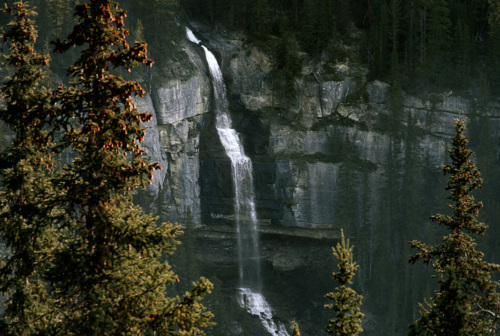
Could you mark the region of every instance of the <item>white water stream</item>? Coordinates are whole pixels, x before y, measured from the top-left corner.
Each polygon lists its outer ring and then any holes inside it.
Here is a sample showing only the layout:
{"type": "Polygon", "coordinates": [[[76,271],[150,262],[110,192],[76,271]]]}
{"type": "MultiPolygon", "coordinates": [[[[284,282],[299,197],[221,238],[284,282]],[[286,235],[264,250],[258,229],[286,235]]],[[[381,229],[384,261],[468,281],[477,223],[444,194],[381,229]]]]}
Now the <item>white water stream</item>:
{"type": "Polygon", "coordinates": [[[232,127],[229,112],[225,86],[220,68],[215,57],[195,36],[190,29],[186,28],[187,37],[191,42],[201,45],[204,51],[212,79],[216,111],[216,128],[221,142],[232,164],[232,174],[235,191],[235,208],[239,270],[239,283],[238,301],[241,307],[245,309],[251,314],[259,317],[263,326],[273,336],[284,336],[288,335],[284,324],[273,322],[273,313],[272,308],[261,293],[260,261],[259,240],[257,226],[257,218],[254,199],[253,174],[252,161],[246,156],[238,135],[232,127]]]}

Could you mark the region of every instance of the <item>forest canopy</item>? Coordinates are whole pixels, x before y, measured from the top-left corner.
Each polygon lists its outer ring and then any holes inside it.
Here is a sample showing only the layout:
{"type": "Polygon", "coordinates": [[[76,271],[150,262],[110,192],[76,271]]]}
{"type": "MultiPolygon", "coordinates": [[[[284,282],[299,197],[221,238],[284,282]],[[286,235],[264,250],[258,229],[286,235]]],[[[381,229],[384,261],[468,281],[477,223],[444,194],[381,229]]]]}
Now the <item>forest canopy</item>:
{"type": "MultiPolygon", "coordinates": [[[[414,82],[417,78],[417,85],[422,87],[453,86],[464,82],[464,78],[480,71],[482,75],[498,73],[498,57],[500,37],[500,5],[494,0],[463,1],[429,0],[273,0],[183,0],[188,16],[216,25],[221,24],[230,28],[245,31],[254,39],[267,39],[272,35],[278,36],[287,32],[294,34],[303,50],[314,57],[325,52],[335,58],[352,56],[339,53],[339,45],[357,43],[362,45],[359,57],[370,66],[370,76],[374,79],[388,80],[395,73],[403,83],[414,82]],[[363,33],[362,41],[353,41],[359,32],[363,33]],[[284,30],[282,16],[286,16],[287,22],[284,30]]],[[[496,75],[486,79],[491,84],[498,82],[496,75]]],[[[479,81],[483,77],[473,76],[479,81]]]]}
{"type": "MultiPolygon", "coordinates": [[[[471,80],[480,93],[487,94],[490,90],[497,91],[500,71],[500,2],[495,0],[460,1],[434,0],[228,0],[149,0],[139,1],[123,0],[119,4],[128,11],[126,21],[131,33],[129,39],[145,39],[148,43],[151,56],[160,68],[167,59],[178,57],[180,39],[183,33],[182,27],[187,18],[197,20],[209,25],[244,32],[249,40],[271,51],[277,48],[275,40],[284,40],[290,48],[280,53],[290,57],[302,50],[311,58],[322,57],[332,61],[358,61],[369,65],[371,79],[379,79],[400,84],[406,89],[416,88],[434,90],[438,88],[469,89],[471,80]],[[354,44],[358,48],[344,48],[354,44]]],[[[35,0],[34,4],[39,14],[37,21],[39,36],[36,45],[40,51],[50,51],[50,41],[65,35],[73,25],[72,9],[77,1],[71,0],[35,0]]],[[[55,57],[50,68],[54,71],[68,65],[64,57],[55,57]]],[[[282,72],[290,67],[280,67],[283,61],[281,56],[276,67],[282,72]]],[[[3,15],[0,23],[5,24],[9,18],[3,15]]],[[[296,71],[283,76],[293,76],[296,71]]]]}

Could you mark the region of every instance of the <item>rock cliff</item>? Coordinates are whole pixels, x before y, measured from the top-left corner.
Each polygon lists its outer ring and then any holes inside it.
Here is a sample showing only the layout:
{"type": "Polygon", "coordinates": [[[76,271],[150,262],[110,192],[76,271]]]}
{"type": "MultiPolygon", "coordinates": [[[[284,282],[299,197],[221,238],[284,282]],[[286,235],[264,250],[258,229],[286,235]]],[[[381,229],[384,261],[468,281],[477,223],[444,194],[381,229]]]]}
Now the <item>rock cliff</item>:
{"type": "MultiPolygon", "coordinates": [[[[397,131],[388,129],[392,119],[398,119],[393,124],[406,134],[409,127],[415,128],[418,146],[415,159],[427,162],[438,171],[446,159],[449,140],[453,134],[454,118],[461,113],[465,116],[480,115],[474,100],[464,98],[451,92],[427,97],[403,96],[402,104],[397,112],[391,111],[387,84],[378,81],[368,82],[365,77],[365,69],[346,63],[305,66],[301,77],[296,80],[297,95],[291,104],[273,93],[271,60],[264,52],[240,39],[224,38],[210,31],[201,31],[206,43],[218,56],[228,89],[234,125],[244,139],[245,148],[255,163],[255,170],[259,217],[263,224],[317,228],[338,227],[333,220],[336,216],[333,202],[339,190],[339,169],[346,161],[343,151],[348,145],[354,152],[358,166],[353,169],[359,172],[369,172],[370,188],[374,194],[379,189],[378,182],[385,171],[385,163],[397,131]],[[325,68],[335,72],[327,75],[325,68]],[[321,79],[335,76],[337,80],[321,79]]],[[[188,78],[171,80],[154,89],[139,105],[157,116],[147,128],[151,131],[145,144],[151,158],[163,163],[165,169],[156,175],[150,192],[158,211],[167,218],[182,221],[190,213],[197,225],[210,225],[231,217],[232,191],[227,175],[228,163],[213,132],[213,114],[211,108],[211,86],[203,56],[195,45],[186,41],[185,48],[188,59],[195,69],[188,78]]],[[[494,139],[499,139],[500,111],[490,106],[486,111],[494,139]]],[[[401,135],[398,145],[402,151],[405,147],[407,139],[401,135]]],[[[404,152],[399,159],[405,161],[404,152]]]]}
{"type": "MultiPolygon", "coordinates": [[[[468,118],[472,133],[486,135],[491,146],[485,152],[497,161],[500,142],[500,106],[476,97],[450,92],[419,96],[406,94],[394,95],[388,84],[378,81],[368,81],[366,68],[347,59],[332,64],[322,60],[310,61],[305,57],[301,75],[295,81],[296,95],[291,99],[274,88],[271,57],[259,48],[245,41],[245,37],[234,33],[217,33],[201,25],[192,24],[200,39],[218,58],[227,87],[233,125],[242,138],[246,153],[253,161],[257,208],[262,244],[262,255],[271,298],[277,311],[285,320],[303,316],[307,333],[313,335],[323,317],[321,296],[335,285],[328,279],[334,265],[328,253],[342,226],[355,242],[361,268],[357,284],[362,294],[368,297],[365,305],[367,334],[404,334],[407,322],[393,322],[415,314],[424,289],[407,291],[399,286],[415,286],[425,276],[407,267],[407,240],[424,237],[434,230],[428,224],[428,217],[445,206],[444,180],[440,169],[447,160],[447,150],[454,131],[454,119],[460,114],[468,118]],[[289,290],[302,297],[284,299],[272,293],[289,290]],[[315,292],[304,289],[308,283],[316,283],[315,292]],[[389,272],[396,274],[390,282],[385,277],[389,272]],[[396,293],[404,293],[405,301],[396,293]]],[[[224,282],[236,273],[234,246],[234,197],[230,163],[215,133],[212,89],[203,52],[196,44],[184,41],[186,59],[179,66],[191,70],[152,87],[148,96],[139,102],[140,107],[154,114],[144,146],[151,160],[160,162],[164,169],[156,173],[149,191],[139,193],[138,199],[143,206],[163,219],[195,226],[197,259],[205,265],[205,271],[224,282]]],[[[244,327],[233,321],[228,328],[235,334],[244,327]]]]}

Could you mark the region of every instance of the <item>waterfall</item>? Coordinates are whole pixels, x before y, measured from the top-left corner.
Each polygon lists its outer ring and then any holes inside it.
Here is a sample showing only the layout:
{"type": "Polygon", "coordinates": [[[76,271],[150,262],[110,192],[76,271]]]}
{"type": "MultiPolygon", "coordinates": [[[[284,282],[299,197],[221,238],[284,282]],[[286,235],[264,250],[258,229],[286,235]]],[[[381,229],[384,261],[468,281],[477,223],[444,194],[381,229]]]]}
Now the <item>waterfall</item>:
{"type": "Polygon", "coordinates": [[[257,223],[257,217],[254,198],[253,169],[251,160],[245,155],[244,150],[238,135],[232,127],[231,120],[229,116],[228,102],[226,94],[226,89],[218,62],[212,52],[202,45],[200,40],[196,38],[192,31],[186,27],[187,38],[192,42],[201,45],[204,51],[211,75],[214,94],[216,113],[216,128],[221,142],[231,162],[233,183],[235,190],[235,208],[239,274],[239,280],[238,301],[241,307],[245,309],[251,314],[259,317],[262,324],[271,335],[278,336],[284,336],[288,334],[283,324],[274,322],[272,309],[261,293],[260,261],[259,242],[257,223]]]}

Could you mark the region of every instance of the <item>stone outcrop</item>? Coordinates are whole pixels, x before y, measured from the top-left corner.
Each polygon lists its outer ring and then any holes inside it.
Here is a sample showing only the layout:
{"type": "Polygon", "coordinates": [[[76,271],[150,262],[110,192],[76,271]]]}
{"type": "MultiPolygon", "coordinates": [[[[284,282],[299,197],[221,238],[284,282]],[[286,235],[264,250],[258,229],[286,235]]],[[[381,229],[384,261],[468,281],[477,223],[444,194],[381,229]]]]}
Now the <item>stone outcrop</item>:
{"type": "MultiPolygon", "coordinates": [[[[204,27],[197,26],[203,32],[203,42],[218,56],[227,86],[234,126],[244,139],[245,149],[254,162],[256,190],[259,218],[262,223],[287,227],[335,228],[336,211],[333,203],[339,191],[339,169],[346,161],[341,152],[347,146],[354,150],[358,167],[354,168],[358,175],[367,174],[371,185],[364,186],[375,194],[380,187],[377,183],[385,172],[385,164],[395,138],[387,128],[392,119],[398,118],[398,128],[407,129],[409,124],[417,130],[418,160],[425,160],[435,171],[445,163],[449,139],[453,133],[454,119],[460,113],[466,116],[476,113],[475,101],[461,97],[450,92],[425,98],[403,95],[403,103],[396,115],[391,110],[388,84],[379,81],[367,82],[365,76],[366,70],[348,63],[311,65],[304,66],[301,77],[296,79],[296,98],[291,103],[274,94],[271,80],[272,64],[269,56],[256,47],[245,43],[240,36],[234,38],[222,37],[204,27]],[[333,76],[327,73],[327,68],[335,72],[333,76]]],[[[230,167],[213,132],[213,112],[211,108],[211,85],[201,48],[187,41],[185,45],[186,54],[195,71],[185,79],[174,79],[152,89],[150,96],[140,103],[141,107],[156,114],[144,145],[152,159],[160,162],[165,169],[156,173],[147,203],[163,218],[181,222],[190,216],[198,226],[230,222],[233,213],[232,202],[233,193],[229,175],[230,167]]],[[[490,107],[492,135],[498,137],[500,119],[496,109],[490,107]]],[[[397,144],[403,152],[406,145],[404,136],[397,144]]],[[[405,161],[404,152],[400,158],[405,161]]]]}
{"type": "Polygon", "coordinates": [[[162,170],[155,172],[152,186],[148,188],[147,193],[140,193],[139,201],[147,210],[152,211],[162,219],[174,222],[184,222],[188,217],[196,223],[201,223],[200,210],[200,187],[199,183],[200,171],[200,137],[209,114],[211,87],[210,81],[207,75],[204,61],[196,47],[186,43],[186,62],[194,69],[190,75],[182,79],[174,79],[164,82],[158,87],[153,87],[151,92],[143,99],[138,99],[138,107],[153,114],[153,120],[145,126],[147,130],[147,136],[143,144],[149,159],[160,163],[162,170]]]}

